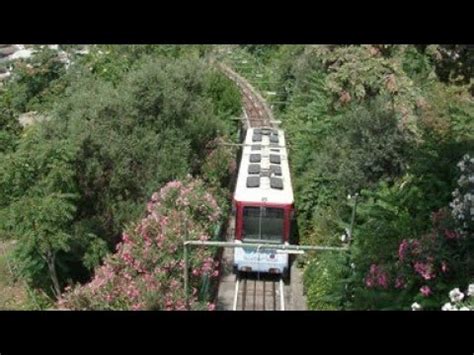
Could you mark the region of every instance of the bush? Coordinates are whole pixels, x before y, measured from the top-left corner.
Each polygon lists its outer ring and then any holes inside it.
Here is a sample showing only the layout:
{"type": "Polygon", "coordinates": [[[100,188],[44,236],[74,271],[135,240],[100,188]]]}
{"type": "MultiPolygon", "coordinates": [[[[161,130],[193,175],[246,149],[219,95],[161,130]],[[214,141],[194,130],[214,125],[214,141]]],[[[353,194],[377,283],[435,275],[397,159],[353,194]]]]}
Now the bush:
{"type": "MultiPolygon", "coordinates": [[[[117,246],[117,252],[107,257],[103,265],[96,269],[95,276],[91,282],[82,286],[77,286],[65,293],[58,306],[73,309],[127,309],[182,310],[186,309],[183,280],[184,261],[182,244],[186,237],[190,240],[208,240],[212,238],[215,228],[222,215],[216,201],[206,190],[206,186],[200,180],[187,180],[183,182],[175,181],[169,183],[153,195],[147,206],[147,216],[138,223],[131,226],[123,233],[121,242],[117,246]]],[[[212,259],[212,250],[201,248],[192,248],[190,252],[189,261],[190,289],[189,302],[191,309],[213,309],[214,305],[208,303],[208,299],[199,298],[203,285],[203,277],[210,277],[214,278],[218,276],[218,263],[212,259]]]]}
{"type": "Polygon", "coordinates": [[[309,262],[304,271],[304,285],[306,289],[308,307],[312,310],[338,310],[342,308],[345,295],[345,285],[343,281],[347,276],[346,255],[329,252],[323,252],[309,262]]]}
{"type": "MultiPolygon", "coordinates": [[[[18,246],[17,261],[32,286],[41,288],[50,294],[51,282],[46,261],[37,253],[38,246],[26,237],[33,234],[36,227],[29,223],[18,225],[15,221],[21,220],[21,206],[30,200],[40,204],[47,203],[45,199],[58,193],[75,195],[67,201],[72,204],[73,211],[61,230],[52,229],[57,233],[46,238],[53,238],[57,235],[68,235],[65,247],[59,248],[54,256],[58,282],[60,289],[70,280],[84,282],[90,278],[90,272],[117,243],[124,226],[141,217],[143,202],[158,188],[169,181],[184,178],[187,174],[200,175],[203,166],[208,167],[207,178],[222,189],[226,176],[216,170],[224,160],[214,163],[212,157],[225,159],[229,153],[225,150],[206,155],[212,151],[203,149],[218,137],[231,135],[235,122],[229,125],[228,118],[239,110],[238,100],[229,98],[236,89],[230,82],[204,62],[194,59],[154,57],[152,50],[148,56],[140,55],[133,59],[123,59],[134,63],[125,70],[117,70],[120,80],[111,83],[82,65],[89,59],[78,60],[61,79],[67,83],[64,95],[57,97],[53,110],[48,113],[50,119],[27,128],[14,144],[15,150],[10,149],[0,160],[0,211],[2,232],[13,238],[27,238],[18,246]],[[10,211],[19,211],[15,216],[10,211]]],[[[119,58],[136,55],[125,50],[120,52],[119,58]]],[[[215,189],[216,196],[221,201],[224,194],[215,189]]],[[[115,59],[106,65],[112,66],[115,59]]]]}
{"type": "MultiPolygon", "coordinates": [[[[445,300],[445,293],[459,282],[467,283],[473,271],[472,252],[473,243],[469,229],[469,215],[457,218],[462,209],[458,209],[459,193],[455,193],[451,212],[446,208],[439,209],[427,216],[426,207],[423,202],[423,190],[416,187],[416,179],[405,181],[390,188],[385,185],[381,186],[375,198],[373,197],[362,202],[359,209],[359,223],[352,250],[356,270],[352,277],[353,299],[351,307],[358,309],[409,309],[410,303],[414,301],[425,309],[437,309],[445,300]]],[[[462,161],[470,162],[467,155],[462,161]]],[[[463,187],[463,178],[458,183],[463,187]]],[[[465,201],[469,204],[469,196],[465,201]]]]}

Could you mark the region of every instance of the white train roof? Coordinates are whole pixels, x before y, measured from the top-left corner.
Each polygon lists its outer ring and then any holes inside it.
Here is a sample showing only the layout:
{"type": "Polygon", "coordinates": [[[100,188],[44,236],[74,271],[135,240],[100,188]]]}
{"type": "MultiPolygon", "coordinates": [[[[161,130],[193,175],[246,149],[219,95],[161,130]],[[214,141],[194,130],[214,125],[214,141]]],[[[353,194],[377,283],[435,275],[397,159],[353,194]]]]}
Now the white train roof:
{"type": "Polygon", "coordinates": [[[260,128],[248,128],[244,143],[234,198],[238,202],[265,202],[279,204],[292,204],[294,201],[285,139],[283,131],[278,129],[260,128]]]}

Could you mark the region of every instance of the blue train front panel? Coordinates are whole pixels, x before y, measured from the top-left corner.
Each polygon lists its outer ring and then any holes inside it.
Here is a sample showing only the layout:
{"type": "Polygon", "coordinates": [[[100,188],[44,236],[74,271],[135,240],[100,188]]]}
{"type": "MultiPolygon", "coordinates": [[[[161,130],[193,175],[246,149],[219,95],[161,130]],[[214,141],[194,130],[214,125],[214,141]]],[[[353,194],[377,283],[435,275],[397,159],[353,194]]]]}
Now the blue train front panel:
{"type": "Polygon", "coordinates": [[[258,252],[256,248],[250,247],[244,247],[240,248],[236,247],[234,253],[234,266],[237,271],[250,272],[272,273],[277,274],[284,274],[288,268],[288,253],[280,252],[274,249],[266,249],[262,248],[258,252]]]}

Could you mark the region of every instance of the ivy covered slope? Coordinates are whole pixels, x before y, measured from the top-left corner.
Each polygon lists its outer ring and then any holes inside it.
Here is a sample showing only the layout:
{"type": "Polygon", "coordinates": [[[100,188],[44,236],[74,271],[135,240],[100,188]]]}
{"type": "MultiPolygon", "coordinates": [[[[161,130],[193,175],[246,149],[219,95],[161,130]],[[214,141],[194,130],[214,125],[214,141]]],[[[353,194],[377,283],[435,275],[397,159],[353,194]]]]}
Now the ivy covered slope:
{"type": "MultiPolygon", "coordinates": [[[[18,274],[35,290],[42,290],[53,301],[61,295],[67,285],[88,282],[94,275],[94,271],[115,248],[125,227],[144,217],[146,200],[169,181],[182,179],[189,175],[201,178],[196,189],[208,189],[224,213],[226,209],[228,175],[231,153],[218,144],[219,139],[231,139],[237,129],[229,118],[240,112],[240,97],[236,87],[202,58],[209,48],[201,46],[93,46],[87,54],[77,54],[74,47],[63,47],[68,60],[61,60],[57,52],[46,48],[38,50],[32,58],[16,63],[11,80],[1,88],[0,117],[0,238],[17,240],[14,253],[10,256],[18,274]],[[18,115],[31,111],[44,117],[41,121],[23,128],[18,123],[18,115]]],[[[207,225],[199,225],[205,234],[207,225]]]]}
{"type": "Polygon", "coordinates": [[[474,152],[473,49],[467,46],[430,46],[364,45],[360,46],[243,46],[232,50],[223,57],[265,93],[284,129],[291,145],[290,158],[295,194],[300,242],[307,244],[339,245],[350,223],[354,199],[346,196],[359,193],[352,245],[348,254],[322,253],[306,259],[305,283],[310,309],[410,309],[414,302],[424,309],[438,309],[449,300],[448,294],[451,289],[474,282],[474,255],[472,226],[474,177],[468,168],[474,152]]]}

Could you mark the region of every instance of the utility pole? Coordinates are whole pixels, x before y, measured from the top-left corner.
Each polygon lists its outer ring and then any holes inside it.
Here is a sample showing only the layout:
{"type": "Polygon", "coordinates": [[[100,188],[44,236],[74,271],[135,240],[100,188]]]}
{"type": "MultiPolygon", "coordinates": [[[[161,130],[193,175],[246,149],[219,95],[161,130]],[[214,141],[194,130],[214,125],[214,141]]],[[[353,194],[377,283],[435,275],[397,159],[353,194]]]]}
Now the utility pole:
{"type": "Polygon", "coordinates": [[[185,302],[185,306],[188,311],[189,309],[188,288],[188,267],[189,269],[188,262],[188,255],[187,238],[188,240],[187,232],[188,234],[187,228],[187,224],[185,220],[184,225],[184,241],[183,245],[184,249],[184,282],[185,302]]]}

